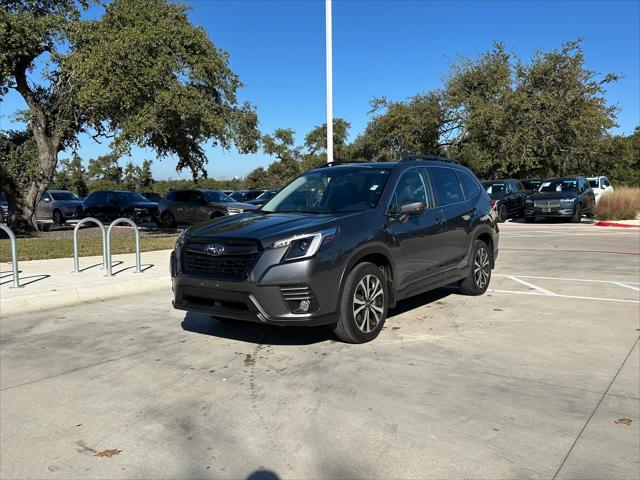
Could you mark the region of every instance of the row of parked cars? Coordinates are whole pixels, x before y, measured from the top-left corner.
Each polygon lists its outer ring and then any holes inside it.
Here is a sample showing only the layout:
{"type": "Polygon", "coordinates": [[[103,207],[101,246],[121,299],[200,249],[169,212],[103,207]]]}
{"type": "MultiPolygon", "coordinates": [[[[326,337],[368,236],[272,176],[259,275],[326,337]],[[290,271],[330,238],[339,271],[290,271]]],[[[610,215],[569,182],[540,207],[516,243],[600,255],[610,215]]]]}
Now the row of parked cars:
{"type": "MultiPolygon", "coordinates": [[[[192,224],[223,216],[236,214],[256,209],[275,195],[276,190],[244,190],[226,193],[221,191],[192,189],[173,191],[164,196],[151,192],[142,193],[126,191],[96,191],[83,198],[70,191],[62,190],[48,190],[42,196],[36,207],[36,218],[40,230],[48,230],[54,225],[62,225],[68,222],[74,222],[86,217],[94,217],[104,221],[110,221],[122,217],[129,218],[139,224],[154,223],[160,226],[173,227],[179,224],[192,224]]],[[[7,198],[0,194],[0,222],[5,221],[8,215],[7,198]]]]}
{"type": "Polygon", "coordinates": [[[606,176],[592,177],[572,176],[541,179],[525,179],[490,180],[481,182],[491,198],[497,215],[498,221],[503,222],[510,218],[524,218],[526,222],[532,222],[539,218],[561,218],[578,223],[584,215],[590,218],[594,216],[597,203],[603,195],[614,190],[606,176]]]}

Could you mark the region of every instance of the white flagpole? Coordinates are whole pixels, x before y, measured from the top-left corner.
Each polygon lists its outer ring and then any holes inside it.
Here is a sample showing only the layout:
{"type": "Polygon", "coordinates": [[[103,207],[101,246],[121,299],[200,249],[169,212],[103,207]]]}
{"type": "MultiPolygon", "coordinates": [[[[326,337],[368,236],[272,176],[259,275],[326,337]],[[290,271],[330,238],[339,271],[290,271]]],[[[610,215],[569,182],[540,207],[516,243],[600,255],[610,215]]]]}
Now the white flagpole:
{"type": "Polygon", "coordinates": [[[327,163],[333,163],[333,103],[332,80],[332,0],[325,0],[326,14],[326,102],[327,130],[327,163]]]}

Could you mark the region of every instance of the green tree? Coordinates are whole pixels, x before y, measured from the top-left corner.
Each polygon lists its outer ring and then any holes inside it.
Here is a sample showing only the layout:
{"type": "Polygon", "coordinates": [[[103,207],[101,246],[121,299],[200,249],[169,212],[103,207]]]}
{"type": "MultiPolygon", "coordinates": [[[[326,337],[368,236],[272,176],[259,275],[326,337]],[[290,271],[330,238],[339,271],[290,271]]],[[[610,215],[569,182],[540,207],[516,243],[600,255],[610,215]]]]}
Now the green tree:
{"type": "Polygon", "coordinates": [[[139,170],[139,174],[137,184],[137,188],[140,190],[147,190],[152,188],[154,181],[151,170],[152,160],[144,159],[142,165],[139,170]]]}
{"type": "Polygon", "coordinates": [[[61,160],[53,180],[52,185],[53,188],[71,190],[80,196],[84,196],[88,194],[87,173],[80,158],[75,152],[71,159],[61,160]]]}
{"type": "Polygon", "coordinates": [[[97,138],[110,137],[116,151],[126,152],[130,145],[153,148],[160,157],[174,155],[178,158],[177,169],[189,168],[194,176],[205,175],[206,158],[202,146],[206,141],[227,148],[235,145],[242,153],[256,151],[259,139],[256,110],[248,104],[238,105],[237,90],[242,86],[239,78],[229,67],[228,54],[215,46],[202,28],[191,26],[184,6],[164,0],[115,0],[106,5],[104,15],[95,20],[81,18],[82,9],[87,7],[87,1],[59,0],[17,0],[0,3],[0,95],[14,88],[24,99],[28,108],[23,114],[37,146],[38,171],[26,181],[23,189],[16,188],[15,172],[8,172],[11,185],[1,185],[4,192],[21,197],[10,209],[10,222],[18,229],[35,228],[34,210],[38,197],[51,181],[57,165],[58,153],[76,143],[78,133],[87,131],[97,138]],[[33,77],[34,65],[47,64],[46,75],[39,81],[33,77]]]}
{"type": "Polygon", "coordinates": [[[100,156],[94,159],[89,160],[88,167],[88,174],[91,181],[102,180],[103,183],[108,182],[114,185],[122,184],[123,178],[123,170],[119,163],[119,155],[115,152],[111,152],[111,153],[100,156]]]}

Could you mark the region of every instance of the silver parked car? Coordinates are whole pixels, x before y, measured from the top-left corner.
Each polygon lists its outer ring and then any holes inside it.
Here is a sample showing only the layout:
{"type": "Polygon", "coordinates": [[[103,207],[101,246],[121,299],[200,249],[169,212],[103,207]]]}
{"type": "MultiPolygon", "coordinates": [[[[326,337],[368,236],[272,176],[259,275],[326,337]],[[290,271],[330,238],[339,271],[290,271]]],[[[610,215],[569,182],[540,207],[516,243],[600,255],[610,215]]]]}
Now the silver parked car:
{"type": "Polygon", "coordinates": [[[159,203],[160,211],[160,221],[163,226],[172,227],[178,224],[195,224],[219,217],[236,214],[257,209],[257,206],[239,202],[220,191],[208,190],[179,190],[168,193],[159,203]]]}
{"type": "Polygon", "coordinates": [[[52,225],[63,225],[69,221],[77,221],[81,219],[83,215],[83,203],[76,194],[70,191],[62,190],[49,190],[44,192],[36,208],[36,221],[42,230],[46,230],[52,225]]]}

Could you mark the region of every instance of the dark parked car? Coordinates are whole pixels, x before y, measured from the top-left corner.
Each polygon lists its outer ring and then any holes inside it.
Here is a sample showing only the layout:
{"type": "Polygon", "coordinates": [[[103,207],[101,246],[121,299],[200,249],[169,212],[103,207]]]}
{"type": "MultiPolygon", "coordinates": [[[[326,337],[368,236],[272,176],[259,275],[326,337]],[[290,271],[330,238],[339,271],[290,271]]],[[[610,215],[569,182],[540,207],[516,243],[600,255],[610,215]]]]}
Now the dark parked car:
{"type": "Polygon", "coordinates": [[[260,195],[265,191],[263,190],[240,190],[232,193],[230,195],[235,201],[240,202],[245,202],[256,199],[260,195]]]}
{"type": "Polygon", "coordinates": [[[247,203],[258,206],[264,205],[267,201],[274,197],[277,193],[277,190],[266,190],[261,194],[253,200],[250,200],[245,203],[247,203]]]}
{"type": "Polygon", "coordinates": [[[46,190],[43,194],[36,207],[36,220],[40,229],[45,230],[54,225],[63,225],[69,221],[79,221],[83,216],[83,203],[76,194],[70,191],[62,190],[46,190]]]}
{"type": "Polygon", "coordinates": [[[495,201],[495,208],[497,212],[498,221],[503,222],[509,218],[516,218],[524,216],[525,201],[527,196],[524,186],[519,180],[513,179],[507,180],[495,180],[483,181],[482,183],[490,197],[495,201]]]}
{"type": "Polygon", "coordinates": [[[88,217],[95,217],[101,220],[111,221],[120,217],[126,217],[138,224],[152,222],[158,224],[159,220],[159,211],[158,204],[150,201],[138,193],[126,191],[98,191],[90,194],[84,201],[84,215],[88,217]]]}
{"type": "Polygon", "coordinates": [[[6,223],[8,218],[8,202],[5,194],[4,193],[0,193],[0,223],[6,223]]]}
{"type": "Polygon", "coordinates": [[[530,195],[538,191],[539,187],[543,183],[543,179],[526,179],[521,181],[525,189],[527,195],[530,195]]]}
{"type": "Polygon", "coordinates": [[[541,185],[538,191],[530,196],[526,201],[525,213],[527,222],[533,222],[537,218],[550,217],[555,218],[564,218],[578,224],[584,214],[591,218],[595,212],[595,196],[586,178],[582,176],[575,177],[555,178],[546,179],[541,185]]]}
{"type": "Polygon", "coordinates": [[[463,294],[480,295],[487,289],[498,250],[498,229],[491,211],[491,200],[473,173],[453,162],[421,160],[414,156],[398,162],[330,165],[312,170],[296,178],[259,210],[196,225],[182,232],[170,257],[175,308],[205,312],[220,318],[253,321],[283,325],[308,325],[331,324],[336,335],[343,341],[361,343],[374,339],[382,329],[388,310],[400,300],[457,281],[463,294]]]}
{"type": "Polygon", "coordinates": [[[142,192],[141,195],[150,201],[155,202],[157,203],[161,201],[163,197],[161,194],[154,192],[142,192]]]}
{"type": "Polygon", "coordinates": [[[194,224],[222,216],[239,214],[245,211],[256,210],[257,206],[239,202],[219,191],[209,190],[179,190],[168,193],[160,203],[160,218],[163,226],[172,227],[179,223],[194,224]]]}

